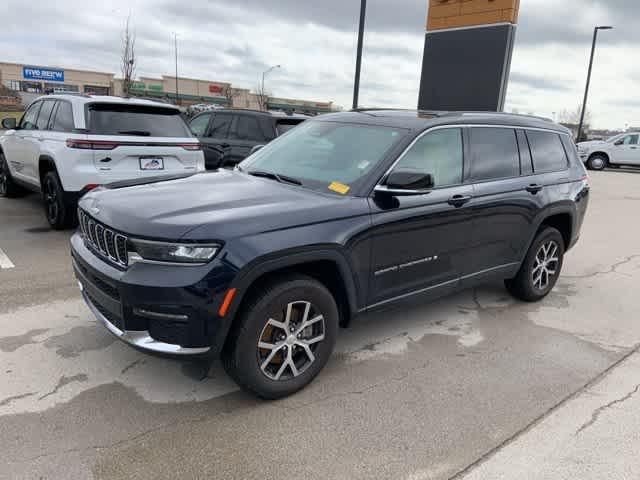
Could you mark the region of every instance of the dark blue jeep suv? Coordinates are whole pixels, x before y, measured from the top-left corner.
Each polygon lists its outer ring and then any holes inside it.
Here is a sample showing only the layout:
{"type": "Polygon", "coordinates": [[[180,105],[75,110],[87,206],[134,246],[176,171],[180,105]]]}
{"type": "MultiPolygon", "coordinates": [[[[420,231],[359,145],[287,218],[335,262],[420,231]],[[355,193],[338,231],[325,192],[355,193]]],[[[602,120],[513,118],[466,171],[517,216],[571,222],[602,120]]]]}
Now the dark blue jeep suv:
{"type": "Polygon", "coordinates": [[[493,279],[504,279],[507,289],[524,302],[541,300],[552,290],[560,274],[565,252],[577,242],[588,201],[588,179],[567,130],[545,119],[494,113],[459,113],[365,110],[321,116],[302,124],[246,159],[237,168],[143,183],[115,184],[91,191],[79,203],[80,228],[71,241],[73,264],[84,299],[97,318],[114,334],[137,348],[172,354],[221,354],[226,370],[242,387],[264,398],[279,398],[301,389],[317,375],[329,358],[341,325],[347,325],[352,316],[410,298],[431,299],[493,279]]]}

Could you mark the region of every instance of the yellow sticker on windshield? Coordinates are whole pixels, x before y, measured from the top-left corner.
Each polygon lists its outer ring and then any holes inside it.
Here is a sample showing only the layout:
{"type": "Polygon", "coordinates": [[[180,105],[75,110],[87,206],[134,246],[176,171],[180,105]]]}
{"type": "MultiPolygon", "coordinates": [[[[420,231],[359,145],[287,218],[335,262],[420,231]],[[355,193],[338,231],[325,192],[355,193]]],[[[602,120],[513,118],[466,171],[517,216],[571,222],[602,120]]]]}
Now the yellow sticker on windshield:
{"type": "Polygon", "coordinates": [[[350,190],[350,186],[339,182],[332,182],[328,187],[329,189],[344,195],[345,194],[350,190]]]}

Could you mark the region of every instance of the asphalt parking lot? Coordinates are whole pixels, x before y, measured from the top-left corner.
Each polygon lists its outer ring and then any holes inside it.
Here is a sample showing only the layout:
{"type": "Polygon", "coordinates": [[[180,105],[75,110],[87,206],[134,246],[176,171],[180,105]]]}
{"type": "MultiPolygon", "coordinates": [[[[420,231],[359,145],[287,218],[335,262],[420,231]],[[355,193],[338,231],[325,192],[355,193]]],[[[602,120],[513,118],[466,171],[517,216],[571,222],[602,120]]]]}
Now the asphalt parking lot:
{"type": "MultiPolygon", "coordinates": [[[[49,231],[36,195],[17,200],[0,199],[0,248],[15,267],[0,269],[0,478],[50,479],[213,478],[236,479],[293,478],[446,479],[469,474],[471,478],[497,478],[491,471],[492,459],[509,464],[520,444],[538,435],[542,444],[551,440],[536,426],[585,391],[590,391],[590,401],[572,412],[581,428],[574,436],[601,420],[602,407],[614,401],[592,389],[614,374],[617,363],[632,358],[640,342],[640,305],[637,300],[640,277],[640,172],[614,170],[591,174],[592,192],[590,208],[578,246],[568,254],[558,287],[543,303],[530,305],[513,301],[499,283],[459,294],[428,305],[416,305],[363,316],[340,336],[337,352],[316,381],[298,395],[276,402],[262,402],[239,391],[216,363],[158,358],[139,352],[115,340],[92,316],[81,301],[69,262],[68,233],[49,231]]],[[[586,478],[560,475],[552,478],[586,478]]]]}

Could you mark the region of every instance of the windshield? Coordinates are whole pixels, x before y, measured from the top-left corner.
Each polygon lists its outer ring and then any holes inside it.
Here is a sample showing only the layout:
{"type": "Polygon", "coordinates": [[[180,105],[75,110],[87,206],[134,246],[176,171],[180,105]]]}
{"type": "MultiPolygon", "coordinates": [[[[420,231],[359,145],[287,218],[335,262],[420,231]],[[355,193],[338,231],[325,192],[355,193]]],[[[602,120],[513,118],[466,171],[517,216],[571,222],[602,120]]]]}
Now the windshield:
{"type": "Polygon", "coordinates": [[[193,137],[177,109],[169,108],[143,106],[110,104],[92,104],[89,108],[89,128],[91,133],[105,135],[124,135],[158,137],[193,137]]]}
{"type": "Polygon", "coordinates": [[[240,164],[240,169],[247,173],[274,174],[296,180],[305,187],[321,191],[338,193],[344,195],[356,188],[358,182],[381,161],[389,150],[406,134],[406,130],[386,127],[314,121],[307,121],[257,152],[240,164]]]}
{"type": "Polygon", "coordinates": [[[609,143],[613,143],[624,136],[626,134],[619,134],[615,135],[606,139],[606,142],[609,143]]]}

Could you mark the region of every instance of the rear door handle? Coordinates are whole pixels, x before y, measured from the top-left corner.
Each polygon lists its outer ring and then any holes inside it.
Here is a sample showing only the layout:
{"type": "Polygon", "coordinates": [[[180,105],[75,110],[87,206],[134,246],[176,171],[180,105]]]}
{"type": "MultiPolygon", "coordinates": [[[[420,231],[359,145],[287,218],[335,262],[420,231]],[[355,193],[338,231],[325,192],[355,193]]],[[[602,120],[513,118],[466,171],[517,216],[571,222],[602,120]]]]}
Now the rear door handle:
{"type": "Polygon", "coordinates": [[[530,193],[535,195],[536,194],[540,192],[544,188],[543,185],[535,184],[531,184],[525,188],[530,193]]]}
{"type": "Polygon", "coordinates": [[[453,206],[456,207],[460,207],[469,202],[473,197],[470,195],[454,195],[448,200],[448,204],[453,206]]]}

